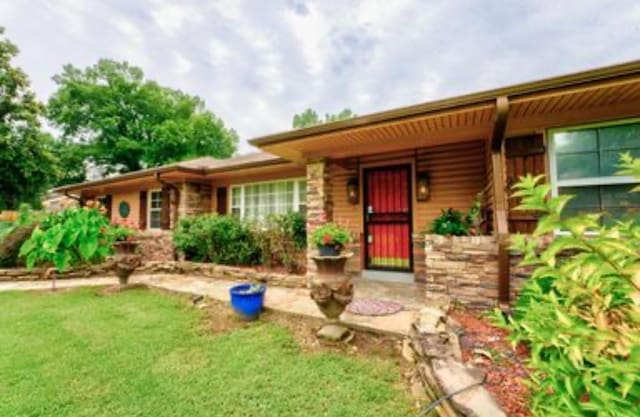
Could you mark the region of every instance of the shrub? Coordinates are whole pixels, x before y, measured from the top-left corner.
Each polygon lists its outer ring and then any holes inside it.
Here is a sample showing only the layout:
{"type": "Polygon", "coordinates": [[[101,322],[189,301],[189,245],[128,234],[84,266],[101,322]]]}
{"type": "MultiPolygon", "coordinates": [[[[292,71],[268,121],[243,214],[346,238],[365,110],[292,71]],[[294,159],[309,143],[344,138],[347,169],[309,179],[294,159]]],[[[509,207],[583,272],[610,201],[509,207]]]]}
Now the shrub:
{"type": "Polygon", "coordinates": [[[234,216],[222,216],[214,214],[203,215],[186,217],[180,221],[173,234],[173,240],[175,248],[184,255],[186,259],[202,262],[211,262],[229,265],[254,265],[260,262],[260,250],[255,240],[251,225],[242,221],[234,216]]]}
{"type": "Polygon", "coordinates": [[[450,209],[443,210],[439,216],[433,221],[431,230],[433,234],[442,235],[465,236],[469,234],[469,225],[466,219],[463,221],[463,216],[460,211],[449,208],[450,209]]]}
{"type": "Polygon", "coordinates": [[[60,271],[64,271],[69,267],[84,263],[97,263],[103,261],[107,255],[112,254],[112,246],[116,238],[115,228],[111,226],[108,219],[95,208],[69,208],[57,213],[49,214],[33,231],[30,237],[21,247],[20,256],[25,257],[27,267],[31,268],[35,265],[53,265],[60,271]]]}
{"type": "Polygon", "coordinates": [[[314,244],[318,247],[325,245],[330,245],[337,246],[341,248],[351,241],[351,235],[349,230],[335,223],[329,222],[319,227],[313,232],[312,237],[314,244]]]}
{"type": "Polygon", "coordinates": [[[15,267],[24,265],[24,262],[21,261],[19,257],[20,249],[23,244],[30,236],[35,227],[35,223],[30,225],[14,226],[12,225],[8,233],[4,236],[0,242],[0,267],[5,268],[15,267]]]}
{"type": "Polygon", "coordinates": [[[292,212],[287,214],[275,214],[268,217],[266,221],[256,227],[254,231],[256,239],[260,248],[261,256],[261,263],[266,266],[283,266],[290,272],[303,272],[306,264],[306,221],[304,216],[298,213],[292,212]]]}
{"type": "MultiPolygon", "coordinates": [[[[532,276],[526,283],[516,303],[513,316],[506,319],[496,314],[499,324],[510,330],[513,343],[528,342],[531,352],[532,413],[536,416],[564,415],[569,416],[636,416],[640,401],[640,227],[632,221],[616,223],[612,226],[603,226],[600,214],[585,214],[573,217],[562,216],[562,211],[571,196],[549,198],[550,186],[541,183],[541,177],[526,176],[515,186],[515,196],[522,198],[520,210],[535,210],[542,213],[532,237],[516,236],[512,247],[524,253],[523,265],[536,266],[532,276]],[[537,238],[561,229],[567,233],[557,235],[547,247],[540,247],[537,238]],[[596,234],[584,234],[593,230],[596,234]]],[[[640,174],[640,161],[624,156],[623,161],[627,174],[640,174]]]]}
{"type": "Polygon", "coordinates": [[[22,204],[19,209],[17,219],[13,222],[4,222],[0,227],[0,267],[6,268],[23,266],[24,262],[19,258],[20,249],[23,244],[30,236],[35,227],[40,215],[32,211],[28,204],[22,204]]]}

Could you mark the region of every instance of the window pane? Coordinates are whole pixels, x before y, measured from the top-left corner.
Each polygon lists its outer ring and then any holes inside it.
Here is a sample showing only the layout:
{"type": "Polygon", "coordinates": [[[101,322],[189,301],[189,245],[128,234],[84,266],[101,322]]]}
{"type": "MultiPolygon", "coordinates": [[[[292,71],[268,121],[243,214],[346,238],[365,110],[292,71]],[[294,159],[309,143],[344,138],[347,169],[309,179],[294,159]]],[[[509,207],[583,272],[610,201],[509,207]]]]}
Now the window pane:
{"type": "MultiPolygon", "coordinates": [[[[620,161],[620,157],[621,153],[628,152],[634,157],[640,157],[640,148],[635,149],[631,149],[617,150],[605,151],[601,152],[600,157],[600,176],[611,176],[615,175],[620,169],[619,165],[620,161]]],[[[640,137],[638,140],[640,141],[640,137]]]]}
{"type": "Polygon", "coordinates": [[[636,148],[640,147],[640,123],[634,123],[636,124],[621,125],[602,128],[598,129],[600,148],[602,149],[619,150],[631,148],[636,148]]]}
{"type": "Polygon", "coordinates": [[[562,180],[592,177],[596,177],[599,175],[598,166],[598,154],[594,152],[594,153],[573,154],[557,155],[556,158],[558,179],[562,180]]]}
{"type": "Polygon", "coordinates": [[[150,228],[160,228],[161,225],[160,220],[161,216],[160,215],[160,211],[155,210],[150,212],[150,228]]]}
{"type": "Polygon", "coordinates": [[[559,188],[559,194],[564,195],[574,195],[575,197],[568,203],[564,212],[564,216],[569,216],[586,213],[604,213],[603,220],[605,224],[610,224],[617,220],[626,220],[633,219],[637,221],[640,220],[640,194],[629,192],[635,185],[606,185],[604,186],[572,187],[563,187],[559,188]]]}
{"type": "Polygon", "coordinates": [[[559,195],[572,195],[573,197],[567,205],[567,207],[575,208],[599,209],[601,205],[600,201],[599,188],[598,186],[590,186],[586,187],[563,187],[559,188],[559,195]]]}
{"type": "Polygon", "coordinates": [[[554,133],[554,139],[555,151],[557,154],[596,151],[597,149],[597,138],[595,130],[582,130],[580,131],[554,133]]]}
{"type": "Polygon", "coordinates": [[[155,208],[159,209],[161,206],[161,192],[156,191],[152,192],[151,191],[150,200],[150,205],[152,209],[155,208]]]}
{"type": "Polygon", "coordinates": [[[299,201],[301,202],[306,201],[306,181],[300,181],[299,184],[298,193],[299,191],[299,201]]]}

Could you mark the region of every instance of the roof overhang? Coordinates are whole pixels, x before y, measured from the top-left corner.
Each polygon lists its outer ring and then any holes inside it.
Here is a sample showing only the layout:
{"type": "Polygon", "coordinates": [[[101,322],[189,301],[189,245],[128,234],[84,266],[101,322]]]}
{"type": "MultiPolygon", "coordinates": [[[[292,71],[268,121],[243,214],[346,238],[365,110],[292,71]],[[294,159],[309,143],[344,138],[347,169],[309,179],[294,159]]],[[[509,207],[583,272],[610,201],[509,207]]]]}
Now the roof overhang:
{"type": "Polygon", "coordinates": [[[640,113],[640,61],[626,63],[469,94],[362,116],[346,120],[278,133],[252,139],[250,143],[265,151],[292,160],[302,161],[315,158],[330,157],[334,158],[406,148],[428,146],[462,140],[487,138],[491,135],[498,97],[506,97],[511,104],[507,124],[507,132],[516,133],[551,125],[575,121],[603,119],[640,113]]]}
{"type": "Polygon", "coordinates": [[[160,186],[164,183],[178,183],[186,181],[201,182],[209,182],[218,178],[239,176],[248,173],[256,174],[269,173],[290,167],[295,166],[292,162],[282,158],[273,158],[268,160],[252,161],[235,165],[210,168],[191,168],[175,165],[169,165],[127,173],[97,180],[57,187],[50,191],[54,192],[68,194],[80,192],[91,195],[102,195],[111,193],[115,191],[121,192],[131,189],[139,189],[160,186]]]}

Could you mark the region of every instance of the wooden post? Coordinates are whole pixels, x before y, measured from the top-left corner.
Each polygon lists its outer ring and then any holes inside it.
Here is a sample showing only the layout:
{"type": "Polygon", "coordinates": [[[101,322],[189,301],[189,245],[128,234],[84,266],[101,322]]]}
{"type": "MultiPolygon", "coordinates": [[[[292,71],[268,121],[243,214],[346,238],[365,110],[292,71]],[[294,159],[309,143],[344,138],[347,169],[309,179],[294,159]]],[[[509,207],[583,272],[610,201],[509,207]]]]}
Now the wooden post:
{"type": "Polygon", "coordinates": [[[503,153],[503,145],[508,117],[509,105],[508,97],[497,97],[496,104],[496,113],[491,138],[491,158],[492,166],[494,221],[494,234],[497,238],[498,242],[498,256],[499,274],[498,278],[499,298],[500,302],[508,302],[510,290],[510,270],[508,247],[509,234],[507,212],[508,214],[507,193],[505,182],[505,177],[503,153]]]}

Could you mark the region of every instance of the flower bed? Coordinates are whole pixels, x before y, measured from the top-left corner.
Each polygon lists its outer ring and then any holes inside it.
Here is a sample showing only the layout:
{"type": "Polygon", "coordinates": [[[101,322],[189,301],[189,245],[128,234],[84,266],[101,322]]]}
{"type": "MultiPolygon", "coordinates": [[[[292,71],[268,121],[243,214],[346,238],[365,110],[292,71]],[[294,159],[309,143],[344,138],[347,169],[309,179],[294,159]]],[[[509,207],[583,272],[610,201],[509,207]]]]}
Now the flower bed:
{"type": "Polygon", "coordinates": [[[491,325],[486,318],[482,318],[479,314],[459,309],[450,312],[450,317],[461,325],[460,343],[463,360],[471,363],[476,367],[483,369],[486,373],[487,378],[484,386],[491,394],[510,417],[523,417],[530,416],[528,401],[529,392],[524,382],[529,374],[522,362],[529,356],[525,346],[521,345],[514,351],[507,339],[507,332],[491,325]]]}

